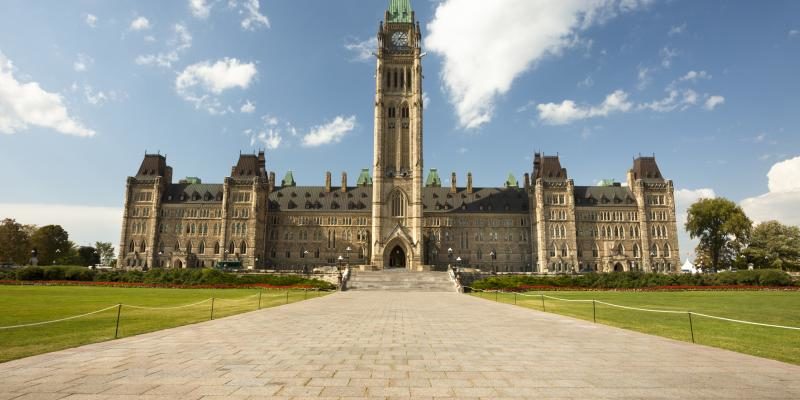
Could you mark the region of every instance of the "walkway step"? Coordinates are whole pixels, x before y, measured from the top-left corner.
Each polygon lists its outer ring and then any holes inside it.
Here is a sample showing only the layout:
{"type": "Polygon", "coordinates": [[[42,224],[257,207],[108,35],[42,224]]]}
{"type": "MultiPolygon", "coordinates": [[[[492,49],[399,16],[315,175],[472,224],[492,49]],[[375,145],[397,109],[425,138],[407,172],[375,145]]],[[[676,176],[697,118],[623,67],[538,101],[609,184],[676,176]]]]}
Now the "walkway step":
{"type": "Polygon", "coordinates": [[[347,285],[347,290],[368,291],[405,291],[434,292],[455,292],[455,287],[447,272],[416,272],[401,270],[388,270],[384,271],[354,271],[347,285]]]}

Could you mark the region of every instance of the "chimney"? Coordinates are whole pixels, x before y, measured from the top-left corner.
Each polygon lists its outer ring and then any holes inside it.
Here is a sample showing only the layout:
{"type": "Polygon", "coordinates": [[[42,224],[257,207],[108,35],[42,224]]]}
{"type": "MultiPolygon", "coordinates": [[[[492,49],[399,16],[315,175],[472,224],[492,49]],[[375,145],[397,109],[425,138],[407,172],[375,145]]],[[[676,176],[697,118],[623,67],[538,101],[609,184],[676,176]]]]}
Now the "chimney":
{"type": "Polygon", "coordinates": [[[524,188],[527,189],[529,188],[530,184],[530,177],[529,173],[525,173],[524,176],[524,188]]]}
{"type": "Polygon", "coordinates": [[[468,194],[472,194],[473,192],[472,176],[471,172],[468,172],[467,177],[467,189],[466,189],[468,194]]]}
{"type": "Polygon", "coordinates": [[[347,192],[347,173],[342,171],[341,192],[347,192]]]}
{"type": "Polygon", "coordinates": [[[325,192],[327,193],[331,192],[331,172],[329,171],[327,171],[325,177],[325,192]]]}
{"type": "Polygon", "coordinates": [[[275,188],[275,174],[274,172],[270,172],[269,175],[269,188],[270,192],[273,192],[275,188]]]}
{"type": "Polygon", "coordinates": [[[450,192],[453,193],[457,193],[457,179],[456,174],[457,173],[453,172],[451,174],[451,185],[450,192]]]}

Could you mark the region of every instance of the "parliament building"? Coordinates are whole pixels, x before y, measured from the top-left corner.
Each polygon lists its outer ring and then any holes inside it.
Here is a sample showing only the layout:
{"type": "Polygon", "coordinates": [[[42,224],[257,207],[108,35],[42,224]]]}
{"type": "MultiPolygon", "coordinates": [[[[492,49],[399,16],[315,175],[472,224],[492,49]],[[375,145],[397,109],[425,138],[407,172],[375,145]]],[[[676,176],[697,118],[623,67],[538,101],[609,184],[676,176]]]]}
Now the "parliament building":
{"type": "Polygon", "coordinates": [[[274,172],[269,172],[265,153],[241,154],[223,183],[204,183],[196,177],[175,181],[165,155],[146,154],[135,176],[127,178],[118,266],[142,268],[209,268],[223,261],[237,261],[249,269],[346,264],[372,269],[403,268],[411,270],[445,269],[448,264],[485,270],[557,273],[629,271],[676,272],[680,266],[672,180],[665,180],[653,156],[634,159],[624,185],[611,181],[595,186],[576,186],[558,156],[535,153],[531,172],[523,173],[521,183],[511,173],[502,187],[473,187],[471,173],[467,173],[461,187],[454,172],[445,186],[436,169],[423,170],[423,120],[421,30],[408,0],[392,0],[379,28],[374,109],[374,147],[372,168],[363,169],[352,184],[344,172],[335,186],[330,172],[326,173],[324,186],[299,186],[290,171],[278,182],[274,172]]]}

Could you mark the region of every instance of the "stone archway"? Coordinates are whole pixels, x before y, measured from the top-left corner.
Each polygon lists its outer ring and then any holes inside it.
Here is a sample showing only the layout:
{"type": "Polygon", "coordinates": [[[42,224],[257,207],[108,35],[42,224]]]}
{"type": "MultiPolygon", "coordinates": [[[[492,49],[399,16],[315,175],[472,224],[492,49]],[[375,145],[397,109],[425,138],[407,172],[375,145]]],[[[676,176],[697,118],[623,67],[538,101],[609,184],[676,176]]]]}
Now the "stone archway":
{"type": "Polygon", "coordinates": [[[405,251],[402,246],[398,244],[392,248],[388,256],[388,261],[387,268],[406,268],[406,260],[407,260],[405,251]]]}
{"type": "Polygon", "coordinates": [[[618,262],[614,265],[613,270],[615,272],[624,272],[624,266],[619,262],[618,262]]]}

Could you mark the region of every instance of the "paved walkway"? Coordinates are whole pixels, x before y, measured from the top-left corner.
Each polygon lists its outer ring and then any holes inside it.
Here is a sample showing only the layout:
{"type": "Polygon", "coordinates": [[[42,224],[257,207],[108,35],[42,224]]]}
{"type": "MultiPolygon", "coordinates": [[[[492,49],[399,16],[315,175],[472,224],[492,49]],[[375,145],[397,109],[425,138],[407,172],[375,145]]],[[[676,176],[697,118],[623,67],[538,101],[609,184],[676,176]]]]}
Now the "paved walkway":
{"type": "Polygon", "coordinates": [[[800,398],[800,367],[687,343],[678,342],[451,293],[348,292],[195,325],[67,350],[0,364],[0,399],[160,399],[355,398],[532,398],[541,399],[564,398],[586,399],[609,398],[706,398],[711,399],[800,398]]]}

